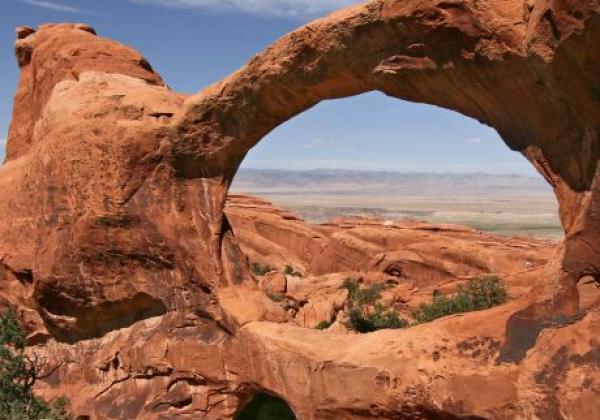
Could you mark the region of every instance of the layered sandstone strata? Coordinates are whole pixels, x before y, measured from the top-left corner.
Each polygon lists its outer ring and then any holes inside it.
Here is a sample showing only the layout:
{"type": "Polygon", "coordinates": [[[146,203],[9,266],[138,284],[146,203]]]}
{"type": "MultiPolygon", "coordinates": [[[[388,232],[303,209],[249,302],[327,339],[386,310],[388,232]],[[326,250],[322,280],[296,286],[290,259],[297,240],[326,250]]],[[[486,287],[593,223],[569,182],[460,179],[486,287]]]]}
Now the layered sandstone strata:
{"type": "MultiPolygon", "coordinates": [[[[170,91],[139,52],[98,36],[86,25],[61,24],[19,29],[15,50],[21,74],[7,146],[7,159],[0,171],[0,295],[2,302],[17,305],[30,333],[30,342],[48,361],[39,390],[47,396],[68,394],[76,414],[93,418],[229,418],[260,389],[285,398],[301,419],[481,417],[486,418],[599,418],[598,303],[594,288],[579,296],[578,281],[600,278],[599,161],[600,10],[599,1],[375,0],[313,22],[284,37],[226,79],[189,97],[170,91]],[[303,328],[255,284],[224,209],[229,184],[246,152],[273,128],[320,101],[377,89],[394,97],[442,106],[475,118],[497,129],[507,144],[528,158],[555,188],[566,238],[524,293],[494,310],[452,317],[410,329],[354,336],[303,328]]],[[[367,231],[342,232],[337,244],[325,228],[320,233],[335,265],[347,250],[366,262],[365,249],[382,250],[367,231]]],[[[405,265],[407,276],[416,276],[414,246],[395,234],[393,256],[368,268],[386,271],[389,263],[405,265]]],[[[310,269],[319,274],[338,269],[324,262],[310,269]]],[[[304,254],[291,246],[285,259],[297,256],[300,265],[304,254]]],[[[442,231],[438,244],[448,239],[442,231]]],[[[485,259],[484,249],[474,256],[485,259]]]]}

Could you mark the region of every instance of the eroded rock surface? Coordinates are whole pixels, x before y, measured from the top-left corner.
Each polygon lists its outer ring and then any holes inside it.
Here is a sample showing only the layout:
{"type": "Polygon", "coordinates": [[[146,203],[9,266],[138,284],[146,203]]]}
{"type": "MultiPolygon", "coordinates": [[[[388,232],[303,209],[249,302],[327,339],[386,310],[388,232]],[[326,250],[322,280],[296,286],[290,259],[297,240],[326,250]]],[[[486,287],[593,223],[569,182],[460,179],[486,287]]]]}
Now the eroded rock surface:
{"type": "Polygon", "coordinates": [[[366,218],[339,218],[323,224],[311,225],[264,200],[248,196],[234,195],[229,197],[225,211],[243,251],[249,258],[251,265],[257,264],[275,268],[282,273],[288,265],[303,275],[318,275],[339,272],[378,272],[401,281],[410,281],[419,287],[435,285],[443,281],[495,273],[521,272],[545,265],[552,256],[554,249],[553,242],[512,237],[506,238],[484,233],[459,225],[426,223],[417,221],[388,221],[366,218]]]}
{"type": "Polygon", "coordinates": [[[248,258],[251,267],[269,268],[273,271],[255,276],[260,288],[269,295],[289,298],[289,312],[300,326],[314,328],[322,321],[336,322],[348,296],[342,286],[345,279],[354,279],[365,285],[378,283],[387,285],[382,299],[391,303],[402,313],[408,315],[422,302],[430,301],[434,289],[449,294],[468,279],[493,275],[506,279],[512,298],[522,297],[535,286],[542,287],[545,281],[539,278],[557,250],[554,242],[520,237],[504,237],[483,233],[464,226],[400,220],[393,222],[367,218],[342,218],[318,225],[311,225],[264,200],[252,196],[234,195],[229,197],[225,210],[243,252],[248,258]]]}
{"type": "MultiPolygon", "coordinates": [[[[79,418],[231,418],[258,390],[285,398],[300,419],[455,418],[591,419],[599,417],[600,361],[598,353],[599,305],[595,283],[600,277],[600,194],[598,165],[600,122],[600,3],[596,0],[569,1],[375,0],[316,21],[282,38],[227,79],[188,97],[171,91],[138,52],[97,35],[85,24],[64,24],[18,29],[15,52],[21,71],[4,165],[0,170],[0,303],[17,305],[33,347],[48,363],[38,390],[47,397],[66,394],[79,418]],[[281,215],[266,214],[262,228],[254,217],[231,213],[231,221],[223,215],[229,184],[246,152],[271,129],[320,101],[376,89],[395,97],[434,104],[461,112],[496,128],[507,144],[527,157],[555,188],[567,239],[550,255],[548,247],[531,241],[491,239],[468,230],[397,225],[389,228],[348,221],[318,228],[281,215]],[[403,278],[426,290],[437,282],[456,282],[458,277],[491,270],[512,274],[509,303],[491,310],[451,317],[409,329],[358,335],[307,328],[324,308],[344,305],[342,295],[324,303],[311,298],[316,308],[302,319],[271,300],[254,280],[235,233],[236,220],[240,227],[239,241],[253,261],[270,254],[305,271],[320,286],[319,277],[345,270],[403,278]],[[519,266],[531,259],[535,266],[518,275],[519,266]]],[[[285,288],[303,293],[303,285],[285,283],[285,288]]]]}

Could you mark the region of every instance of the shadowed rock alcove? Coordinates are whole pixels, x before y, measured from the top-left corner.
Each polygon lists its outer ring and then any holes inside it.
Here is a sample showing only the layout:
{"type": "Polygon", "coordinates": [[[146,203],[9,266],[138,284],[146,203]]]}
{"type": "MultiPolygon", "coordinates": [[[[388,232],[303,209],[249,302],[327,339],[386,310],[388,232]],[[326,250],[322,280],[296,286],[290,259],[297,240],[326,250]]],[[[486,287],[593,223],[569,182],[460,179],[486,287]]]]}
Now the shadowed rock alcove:
{"type": "Polygon", "coordinates": [[[281,399],[265,393],[257,393],[241,410],[234,418],[236,420],[270,420],[274,419],[281,420],[297,420],[287,403],[281,399]]]}

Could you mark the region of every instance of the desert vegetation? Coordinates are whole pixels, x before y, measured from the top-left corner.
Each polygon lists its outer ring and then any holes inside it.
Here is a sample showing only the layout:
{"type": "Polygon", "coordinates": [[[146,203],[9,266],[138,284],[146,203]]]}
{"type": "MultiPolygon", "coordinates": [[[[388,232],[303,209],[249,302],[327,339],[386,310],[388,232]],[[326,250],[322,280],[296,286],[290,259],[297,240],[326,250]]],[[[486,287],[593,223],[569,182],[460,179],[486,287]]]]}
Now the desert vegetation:
{"type": "Polygon", "coordinates": [[[0,420],[65,420],[70,418],[67,412],[68,401],[64,398],[58,398],[50,404],[33,394],[33,387],[39,375],[42,364],[35,355],[31,356],[25,353],[26,335],[18,319],[16,312],[12,307],[0,315],[0,420]]]}
{"type": "Polygon", "coordinates": [[[251,269],[252,273],[257,276],[263,276],[272,271],[276,271],[274,270],[276,269],[268,265],[262,265],[259,263],[256,263],[252,264],[251,269]]]}
{"type": "Polygon", "coordinates": [[[329,328],[332,324],[332,322],[327,320],[324,320],[320,322],[315,328],[319,330],[325,330],[329,328]]]}
{"type": "Polygon", "coordinates": [[[288,275],[296,277],[302,277],[303,275],[292,266],[293,265],[287,264],[284,269],[283,273],[284,275],[288,275]]]}
{"type": "MultiPolygon", "coordinates": [[[[417,309],[412,312],[414,324],[399,315],[398,310],[391,305],[381,301],[381,292],[391,286],[381,283],[375,283],[366,287],[361,287],[358,280],[349,278],[344,281],[342,287],[348,290],[348,301],[345,313],[346,319],[345,325],[351,330],[361,333],[373,332],[382,329],[396,329],[427,322],[449,315],[487,309],[505,303],[507,299],[507,294],[504,282],[498,276],[474,277],[464,285],[459,285],[455,294],[449,296],[443,295],[437,288],[433,293],[432,303],[421,303],[417,309]]],[[[325,329],[331,326],[324,321],[318,324],[317,329],[325,329]]]]}
{"type": "Polygon", "coordinates": [[[464,286],[460,285],[454,295],[448,297],[442,294],[438,290],[434,290],[432,303],[428,304],[422,303],[419,307],[413,314],[416,322],[421,323],[429,322],[438,318],[454,314],[487,309],[501,304],[506,302],[507,296],[506,288],[504,282],[498,276],[489,276],[471,279],[464,286]]]}
{"type": "Polygon", "coordinates": [[[284,301],[285,300],[285,296],[280,293],[267,292],[267,296],[274,302],[279,303],[284,301]]]}
{"type": "Polygon", "coordinates": [[[346,314],[347,319],[346,326],[352,330],[362,333],[370,332],[382,329],[393,329],[408,327],[408,321],[400,317],[396,309],[379,301],[381,296],[381,291],[385,289],[387,285],[379,283],[375,283],[367,287],[362,288],[357,280],[348,278],[344,282],[342,287],[348,290],[348,300],[346,314]]]}
{"type": "MultiPolygon", "coordinates": [[[[254,275],[259,276],[263,276],[269,273],[275,271],[279,271],[274,267],[267,264],[263,265],[259,263],[253,263],[251,266],[251,270],[254,275]]],[[[290,264],[286,264],[282,272],[285,276],[286,275],[297,277],[303,277],[303,274],[297,270],[290,264]]]]}

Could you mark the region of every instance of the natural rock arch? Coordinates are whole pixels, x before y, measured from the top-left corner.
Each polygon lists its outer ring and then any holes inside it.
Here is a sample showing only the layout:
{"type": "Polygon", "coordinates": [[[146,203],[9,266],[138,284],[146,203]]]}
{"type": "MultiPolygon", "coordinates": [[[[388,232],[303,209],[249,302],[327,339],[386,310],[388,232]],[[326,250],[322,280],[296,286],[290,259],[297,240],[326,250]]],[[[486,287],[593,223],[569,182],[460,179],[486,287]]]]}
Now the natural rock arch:
{"type": "MultiPolygon", "coordinates": [[[[528,385],[550,400],[524,399],[515,409],[514,370],[507,362],[520,363],[543,329],[563,326],[574,329],[584,337],[593,337],[595,318],[578,312],[576,281],[585,274],[599,278],[600,256],[598,161],[600,154],[600,68],[600,3],[596,0],[575,2],[517,1],[375,0],[316,21],[280,39],[238,72],[189,98],[170,91],[139,52],[97,36],[87,25],[45,25],[36,30],[19,28],[16,52],[21,74],[7,146],[7,159],[0,172],[0,273],[10,293],[1,293],[4,301],[18,305],[31,333],[30,342],[40,342],[56,369],[48,374],[46,393],[53,395],[52,383],[60,383],[64,392],[79,396],[75,409],[100,416],[154,416],[154,410],[175,409],[205,410],[207,418],[226,418],[234,414],[243,385],[272,390],[292,403],[302,418],[336,418],[339,409],[345,416],[475,415],[489,412],[555,415],[561,402],[580,408],[578,400],[543,388],[544,384],[528,385]],[[433,365],[425,376],[395,362],[399,347],[418,356],[435,337],[424,327],[399,336],[388,332],[368,337],[320,337],[352,355],[376,344],[389,359],[366,360],[359,367],[345,352],[335,353],[339,360],[319,360],[310,344],[313,331],[298,332],[288,325],[257,321],[285,322],[285,316],[248,283],[248,270],[223,212],[228,186],[247,151],[274,127],[322,100],[357,94],[375,89],[395,97],[450,108],[496,128],[509,146],[525,155],[554,187],[566,236],[549,279],[550,292],[512,314],[507,322],[505,342],[492,378],[476,377],[484,384],[496,385],[493,402],[478,403],[472,393],[443,390],[444,401],[431,398],[439,369],[433,365]],[[314,405],[307,405],[304,392],[290,384],[310,385],[314,405]],[[351,391],[357,382],[365,388],[359,408],[351,391]],[[341,388],[330,390],[324,385],[330,377],[340,378],[341,388]],[[107,328],[91,331],[90,325],[101,314],[107,328]],[[122,324],[123,308],[131,310],[128,323],[122,324]],[[417,351],[402,344],[410,338],[417,351]],[[298,366],[298,371],[288,372],[282,366],[298,366]]],[[[568,359],[575,369],[594,360],[591,352],[568,359]]],[[[450,372],[460,385],[479,383],[461,372],[450,372]]],[[[476,373],[480,364],[457,359],[461,369],[476,373]]],[[[559,371],[541,371],[558,380],[568,366],[559,371]]],[[[547,359],[526,360],[533,367],[547,359]]],[[[567,357],[557,346],[556,357],[567,357]]]]}
{"type": "Polygon", "coordinates": [[[177,133],[174,143],[175,165],[181,176],[194,178],[207,173],[230,183],[235,169],[251,147],[276,126],[320,101],[376,90],[394,97],[437,105],[460,112],[495,128],[510,148],[522,152],[554,188],[560,207],[561,220],[567,235],[558,283],[571,290],[581,276],[588,274],[598,277],[598,244],[597,219],[593,210],[600,145],[598,122],[600,112],[596,90],[599,82],[596,49],[592,45],[598,37],[598,2],[561,7],[547,2],[497,2],[473,4],[463,1],[374,1],[366,5],[348,9],[311,23],[278,41],[232,76],[190,98],[175,121],[177,133]]]}

